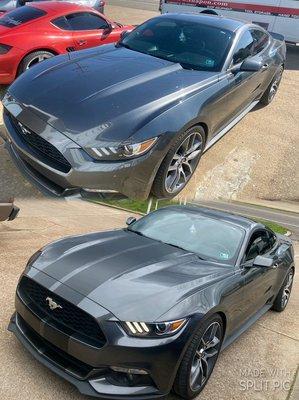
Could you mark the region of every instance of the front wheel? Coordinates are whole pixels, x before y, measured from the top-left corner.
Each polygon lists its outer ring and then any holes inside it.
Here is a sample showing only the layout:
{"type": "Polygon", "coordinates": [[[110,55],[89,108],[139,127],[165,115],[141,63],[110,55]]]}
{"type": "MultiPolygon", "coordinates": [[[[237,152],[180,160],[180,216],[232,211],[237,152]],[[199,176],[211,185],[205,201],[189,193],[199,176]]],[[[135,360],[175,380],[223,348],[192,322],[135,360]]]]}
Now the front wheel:
{"type": "Polygon", "coordinates": [[[193,127],[179,135],[174,143],[169,150],[159,169],[153,184],[152,191],[153,195],[158,198],[170,198],[176,196],[186,185],[191,178],[198,164],[204,149],[205,143],[205,132],[202,126],[198,125],[193,127]]]}
{"type": "Polygon", "coordinates": [[[261,104],[266,106],[272,102],[274,98],[277,93],[279,86],[280,85],[284,69],[283,66],[280,66],[279,70],[278,70],[267,89],[263,95],[260,101],[261,104]]]}
{"type": "Polygon", "coordinates": [[[182,360],[176,376],[173,389],[180,396],[186,399],[192,399],[199,394],[207,383],[210,377],[217,360],[221,347],[224,333],[223,330],[223,323],[221,318],[218,314],[205,321],[195,334],[182,360]]]}
{"type": "Polygon", "coordinates": [[[272,307],[272,310],[279,312],[283,312],[286,307],[288,303],[290,296],[292,288],[293,283],[294,273],[293,269],[288,272],[288,273],[279,292],[276,297],[272,307]]]}

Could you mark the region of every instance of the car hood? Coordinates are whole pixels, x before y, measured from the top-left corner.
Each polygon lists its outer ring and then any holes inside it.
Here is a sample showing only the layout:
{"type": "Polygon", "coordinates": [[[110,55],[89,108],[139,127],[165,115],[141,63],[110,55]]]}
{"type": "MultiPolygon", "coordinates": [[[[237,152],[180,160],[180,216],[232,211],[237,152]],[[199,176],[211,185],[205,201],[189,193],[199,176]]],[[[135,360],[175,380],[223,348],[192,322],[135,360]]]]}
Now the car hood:
{"type": "Polygon", "coordinates": [[[66,238],[53,243],[44,248],[40,257],[33,263],[33,267],[92,300],[108,310],[117,318],[121,320],[137,320],[149,322],[157,320],[164,313],[184,299],[207,286],[231,273],[231,269],[215,263],[202,261],[194,254],[148,238],[140,236],[135,233],[125,230],[106,232],[66,238]]]}
{"type": "Polygon", "coordinates": [[[119,143],[126,140],[152,119],[190,93],[203,88],[215,81],[217,74],[210,72],[193,71],[184,69],[178,64],[160,59],[113,45],[106,45],[100,47],[58,56],[37,65],[17,79],[10,87],[9,92],[13,97],[55,128],[67,136],[81,146],[91,147],[100,143],[119,143]]]}

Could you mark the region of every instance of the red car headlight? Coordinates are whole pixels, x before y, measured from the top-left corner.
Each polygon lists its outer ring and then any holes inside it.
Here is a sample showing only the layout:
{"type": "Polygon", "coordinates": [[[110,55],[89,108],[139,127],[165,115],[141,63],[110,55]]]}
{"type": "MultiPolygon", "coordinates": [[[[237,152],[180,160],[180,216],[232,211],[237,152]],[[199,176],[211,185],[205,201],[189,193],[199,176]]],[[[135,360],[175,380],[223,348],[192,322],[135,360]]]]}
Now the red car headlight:
{"type": "Polygon", "coordinates": [[[8,53],[8,51],[13,47],[8,45],[2,44],[0,42],[0,55],[2,55],[8,53]]]}

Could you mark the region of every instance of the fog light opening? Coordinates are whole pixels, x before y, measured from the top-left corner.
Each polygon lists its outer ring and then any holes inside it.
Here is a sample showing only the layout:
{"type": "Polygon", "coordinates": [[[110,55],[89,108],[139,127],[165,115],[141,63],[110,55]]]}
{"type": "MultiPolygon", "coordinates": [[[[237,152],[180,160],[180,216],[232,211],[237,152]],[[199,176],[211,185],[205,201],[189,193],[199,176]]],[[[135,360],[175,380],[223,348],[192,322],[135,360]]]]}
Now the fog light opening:
{"type": "Polygon", "coordinates": [[[118,367],[110,366],[111,373],[108,379],[111,384],[118,386],[132,387],[141,386],[153,386],[153,382],[148,372],[142,369],[130,368],[118,367]]]}

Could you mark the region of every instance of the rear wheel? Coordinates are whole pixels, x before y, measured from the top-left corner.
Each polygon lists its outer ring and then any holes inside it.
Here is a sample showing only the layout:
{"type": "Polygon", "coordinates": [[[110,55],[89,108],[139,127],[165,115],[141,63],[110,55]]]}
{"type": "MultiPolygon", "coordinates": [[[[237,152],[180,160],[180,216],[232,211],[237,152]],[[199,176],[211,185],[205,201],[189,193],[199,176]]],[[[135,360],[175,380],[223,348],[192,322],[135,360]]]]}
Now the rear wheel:
{"type": "Polygon", "coordinates": [[[46,51],[40,50],[42,51],[38,51],[28,54],[22,61],[19,68],[19,74],[23,73],[24,72],[28,69],[41,62],[54,56],[54,54],[48,51],[46,51]]]}
{"type": "Polygon", "coordinates": [[[210,377],[217,360],[221,348],[223,337],[223,323],[221,318],[219,315],[215,315],[204,322],[194,336],[183,358],[174,383],[174,390],[177,394],[186,399],[191,399],[197,396],[203,389],[210,377]]]}
{"type": "Polygon", "coordinates": [[[178,194],[186,185],[191,178],[198,164],[204,149],[205,143],[205,132],[202,126],[198,125],[191,128],[179,136],[169,150],[159,169],[153,184],[152,191],[153,195],[158,198],[171,198],[178,194]]]}
{"type": "Polygon", "coordinates": [[[272,309],[273,310],[278,312],[282,312],[286,307],[288,303],[290,296],[292,288],[293,283],[294,273],[293,269],[288,272],[288,273],[278,294],[273,304],[272,309]]]}
{"type": "Polygon", "coordinates": [[[261,104],[266,106],[272,102],[278,90],[282,77],[284,69],[282,65],[281,65],[279,69],[275,75],[267,89],[263,95],[260,101],[261,104]]]}

